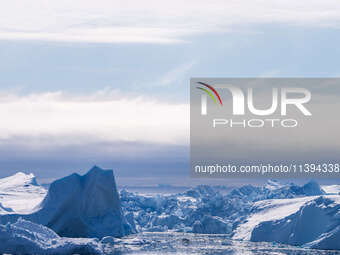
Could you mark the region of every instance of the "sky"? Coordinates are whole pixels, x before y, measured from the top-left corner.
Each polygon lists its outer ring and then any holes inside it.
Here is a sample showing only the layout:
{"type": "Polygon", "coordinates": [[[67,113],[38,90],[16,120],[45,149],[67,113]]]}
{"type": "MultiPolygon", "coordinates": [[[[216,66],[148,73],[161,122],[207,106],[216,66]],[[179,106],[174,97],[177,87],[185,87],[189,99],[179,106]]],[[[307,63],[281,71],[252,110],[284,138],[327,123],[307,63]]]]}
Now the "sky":
{"type": "Polygon", "coordinates": [[[338,77],[340,73],[340,6],[337,0],[313,1],[278,0],[274,1],[257,0],[229,1],[177,1],[97,1],[3,0],[0,12],[0,138],[0,177],[9,175],[19,171],[32,172],[41,180],[46,182],[73,172],[84,173],[94,165],[114,169],[117,176],[124,184],[167,183],[187,182],[189,173],[189,77],[338,77]]]}

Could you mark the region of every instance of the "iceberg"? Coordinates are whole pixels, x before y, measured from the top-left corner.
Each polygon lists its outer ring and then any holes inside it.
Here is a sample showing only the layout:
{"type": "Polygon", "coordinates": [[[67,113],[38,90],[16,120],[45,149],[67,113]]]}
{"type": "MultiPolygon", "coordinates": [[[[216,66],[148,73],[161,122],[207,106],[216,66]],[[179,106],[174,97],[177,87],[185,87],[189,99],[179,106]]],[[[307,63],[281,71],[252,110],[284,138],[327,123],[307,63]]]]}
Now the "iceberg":
{"type": "Polygon", "coordinates": [[[105,236],[109,236],[120,237],[131,233],[131,228],[122,213],[114,176],[112,170],[103,170],[98,167],[93,167],[88,173],[82,176],[74,174],[55,181],[50,186],[46,196],[35,212],[28,214],[8,214],[0,217],[1,223],[13,222],[20,217],[38,224],[46,226],[54,231],[59,235],[65,237],[94,237],[101,238],[105,236]]]}
{"type": "Polygon", "coordinates": [[[325,192],[316,181],[311,181],[302,186],[299,186],[293,183],[286,184],[282,184],[277,181],[268,180],[266,184],[262,187],[256,187],[252,185],[246,185],[236,189],[232,190],[229,196],[230,197],[242,199],[254,202],[269,199],[281,199],[301,197],[322,195],[326,194],[325,192]]]}
{"type": "Polygon", "coordinates": [[[306,196],[313,196],[322,195],[326,194],[326,193],[316,181],[313,180],[307,183],[303,186],[302,185],[303,194],[306,196]]]}
{"type": "Polygon", "coordinates": [[[0,179],[0,203],[3,205],[1,206],[10,209],[3,212],[0,209],[0,214],[5,214],[9,211],[26,214],[32,212],[39,205],[46,195],[47,192],[46,189],[39,185],[38,184],[34,175],[35,174],[26,174],[22,172],[19,172],[11,176],[0,179]]]}
{"type": "Polygon", "coordinates": [[[156,195],[144,195],[129,192],[125,189],[121,191],[122,208],[124,213],[129,220],[130,224],[134,226],[137,231],[160,232],[168,231],[198,233],[203,234],[225,234],[232,235],[237,239],[249,240],[253,229],[260,223],[264,221],[281,219],[295,213],[307,202],[314,199],[318,195],[326,194],[316,181],[311,181],[301,186],[291,183],[286,184],[269,180],[264,186],[260,187],[251,185],[247,185],[237,188],[226,194],[222,194],[219,189],[206,185],[201,185],[178,194],[156,195]]]}
{"type": "Polygon", "coordinates": [[[102,244],[95,239],[81,238],[67,238],[59,237],[55,232],[48,228],[19,218],[16,222],[12,224],[0,225],[0,253],[19,254],[42,254],[46,255],[51,254],[102,254],[102,244]]]}
{"type": "Polygon", "coordinates": [[[338,249],[340,248],[338,240],[340,233],[340,204],[339,197],[328,197],[320,196],[306,203],[295,213],[281,219],[261,222],[252,230],[250,241],[259,242],[277,242],[291,245],[322,249],[338,249]]]}
{"type": "Polygon", "coordinates": [[[193,226],[192,232],[194,233],[209,234],[230,234],[232,231],[232,224],[228,222],[225,221],[219,217],[215,216],[216,217],[210,216],[204,216],[202,220],[200,221],[196,221],[193,226]]]}

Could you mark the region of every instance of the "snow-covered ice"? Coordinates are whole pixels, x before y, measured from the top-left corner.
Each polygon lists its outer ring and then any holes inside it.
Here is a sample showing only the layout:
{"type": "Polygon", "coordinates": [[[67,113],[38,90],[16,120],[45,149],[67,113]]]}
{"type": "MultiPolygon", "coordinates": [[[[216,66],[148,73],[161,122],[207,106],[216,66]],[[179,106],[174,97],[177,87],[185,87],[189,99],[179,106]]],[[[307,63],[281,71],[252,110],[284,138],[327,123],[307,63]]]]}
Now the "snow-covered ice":
{"type": "MultiPolygon", "coordinates": [[[[330,241],[339,236],[340,223],[339,219],[340,195],[327,195],[316,181],[311,181],[300,187],[293,183],[283,184],[276,181],[269,181],[262,187],[247,185],[233,190],[228,194],[222,194],[212,187],[202,185],[182,193],[170,195],[145,196],[123,190],[121,194],[123,210],[125,214],[129,214],[129,220],[140,231],[183,232],[209,234],[223,234],[235,240],[244,240],[278,242],[296,245],[306,245],[306,247],[327,249],[327,247],[334,249],[340,248],[330,241]],[[308,240],[299,242],[288,242],[280,236],[274,235],[271,231],[281,233],[281,229],[276,229],[278,222],[288,226],[292,218],[299,214],[302,210],[322,198],[331,199],[333,210],[330,214],[330,209],[324,204],[319,206],[320,214],[314,214],[319,216],[322,222],[322,217],[331,219],[328,228],[322,229],[311,229],[312,235],[308,240]],[[268,224],[272,224],[268,229],[268,224]],[[321,240],[316,243],[316,239],[321,240]]],[[[299,229],[292,229],[283,232],[287,235],[299,235],[299,231],[303,231],[308,228],[304,225],[299,229]]],[[[307,222],[314,222],[314,219],[305,214],[301,217],[307,222]]]]}
{"type": "Polygon", "coordinates": [[[269,181],[262,187],[247,185],[234,189],[229,194],[222,194],[218,190],[206,185],[201,185],[185,192],[169,195],[161,195],[147,196],[122,190],[121,195],[122,207],[125,214],[129,216],[129,222],[136,227],[137,231],[176,231],[209,234],[229,234],[241,239],[249,239],[252,230],[261,220],[268,219],[281,218],[295,212],[307,201],[311,200],[316,195],[326,194],[315,181],[309,182],[302,186],[291,183],[287,184],[282,184],[277,181],[269,181]]]}
{"type": "Polygon", "coordinates": [[[255,241],[278,242],[293,245],[325,249],[340,249],[340,243],[339,241],[340,233],[339,229],[340,225],[340,201],[339,196],[320,196],[303,204],[296,213],[292,213],[281,219],[268,219],[262,221],[253,229],[250,240],[255,241]]]}
{"type": "Polygon", "coordinates": [[[0,214],[7,213],[9,212],[1,210],[2,207],[11,209],[11,211],[18,213],[28,213],[32,211],[35,207],[39,205],[46,195],[47,192],[45,188],[37,184],[35,176],[31,173],[32,174],[26,174],[18,171],[15,175],[0,179],[0,202],[2,206],[0,206],[0,210],[0,214]]]}
{"type": "Polygon", "coordinates": [[[327,194],[340,194],[340,185],[323,185],[322,188],[327,194]]]}
{"type": "Polygon", "coordinates": [[[273,199],[255,202],[252,209],[253,213],[248,216],[245,222],[239,225],[234,232],[234,239],[246,240],[250,240],[253,229],[260,223],[266,221],[272,221],[281,219],[286,217],[292,214],[297,212],[305,203],[314,199],[316,197],[300,197],[302,198],[284,199],[273,199]]]}

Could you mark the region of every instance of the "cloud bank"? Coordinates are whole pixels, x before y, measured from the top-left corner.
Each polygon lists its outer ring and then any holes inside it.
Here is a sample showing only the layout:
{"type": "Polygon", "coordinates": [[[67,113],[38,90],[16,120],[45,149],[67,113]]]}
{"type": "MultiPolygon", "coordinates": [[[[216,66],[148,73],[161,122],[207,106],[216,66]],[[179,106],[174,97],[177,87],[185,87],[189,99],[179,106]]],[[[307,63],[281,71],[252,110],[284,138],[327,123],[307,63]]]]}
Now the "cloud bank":
{"type": "Polygon", "coordinates": [[[16,137],[35,138],[35,142],[30,144],[66,145],[73,144],[122,142],[120,143],[146,143],[179,145],[188,144],[189,122],[189,105],[162,102],[144,97],[121,95],[117,92],[107,91],[102,91],[90,95],[78,96],[66,94],[62,92],[47,92],[20,96],[15,94],[7,93],[0,94],[0,117],[3,121],[0,127],[0,139],[3,143],[16,137]],[[46,141],[42,137],[49,137],[46,141]]]}

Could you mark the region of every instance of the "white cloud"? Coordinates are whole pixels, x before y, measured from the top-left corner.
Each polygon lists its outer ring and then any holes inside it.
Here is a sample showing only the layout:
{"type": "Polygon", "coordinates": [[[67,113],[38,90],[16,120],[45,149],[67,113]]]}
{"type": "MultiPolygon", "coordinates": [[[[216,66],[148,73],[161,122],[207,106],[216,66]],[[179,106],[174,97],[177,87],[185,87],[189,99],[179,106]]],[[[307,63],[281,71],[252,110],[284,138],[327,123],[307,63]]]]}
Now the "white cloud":
{"type": "MultiPolygon", "coordinates": [[[[14,93],[0,93],[0,148],[7,152],[12,146],[15,151],[25,148],[40,150],[46,148],[62,148],[69,145],[81,148],[90,144],[96,145],[91,153],[99,152],[106,149],[116,155],[128,151],[133,151],[133,155],[157,150],[157,146],[152,148],[149,144],[189,146],[189,104],[183,104],[163,102],[148,98],[122,94],[118,91],[104,90],[88,95],[72,95],[61,92],[39,93],[20,96],[14,93]],[[109,144],[123,144],[112,149],[109,144]],[[140,147],[133,145],[140,143],[140,147]]],[[[285,133],[277,129],[258,129],[250,130],[244,133],[244,129],[234,129],[230,133],[226,127],[225,137],[222,140],[227,141],[230,149],[229,155],[243,155],[245,148],[258,153],[282,150],[288,152],[292,148],[307,148],[313,151],[339,151],[340,142],[337,138],[340,123],[339,119],[334,117],[336,109],[339,109],[339,97],[335,95],[320,95],[313,93],[312,117],[301,120],[301,128],[292,129],[285,133]]],[[[214,139],[212,135],[200,136],[202,146],[214,139]]],[[[266,102],[267,94],[263,95],[259,94],[257,98],[259,102],[266,102]]],[[[231,99],[227,98],[224,102],[227,109],[231,109],[231,99]]],[[[218,135],[216,139],[221,146],[225,146],[218,135]]],[[[300,119],[298,111],[297,116],[291,114],[289,118],[300,119]]],[[[231,118],[227,113],[226,118],[231,118]]]]}
{"type": "Polygon", "coordinates": [[[36,138],[35,144],[39,146],[39,141],[44,142],[44,137],[49,137],[48,142],[63,145],[93,142],[129,142],[183,145],[188,144],[189,122],[189,106],[185,104],[171,104],[140,97],[128,98],[115,93],[110,94],[106,91],[87,96],[78,96],[66,95],[62,92],[33,94],[22,96],[11,94],[0,94],[0,119],[3,120],[0,126],[0,144],[17,137],[36,138]]]}
{"type": "Polygon", "coordinates": [[[236,25],[284,23],[286,24],[312,26],[338,26],[340,19],[340,6],[337,0],[304,0],[300,1],[292,0],[277,0],[273,1],[263,0],[232,0],[228,1],[222,0],[214,0],[210,1],[196,0],[178,1],[180,0],[165,1],[148,0],[144,1],[130,0],[101,0],[97,1],[83,0],[68,1],[64,0],[55,1],[43,0],[2,0],[0,14],[0,39],[64,41],[113,43],[118,42],[169,43],[181,42],[187,40],[187,36],[215,32],[224,32],[229,31],[236,25]]]}

